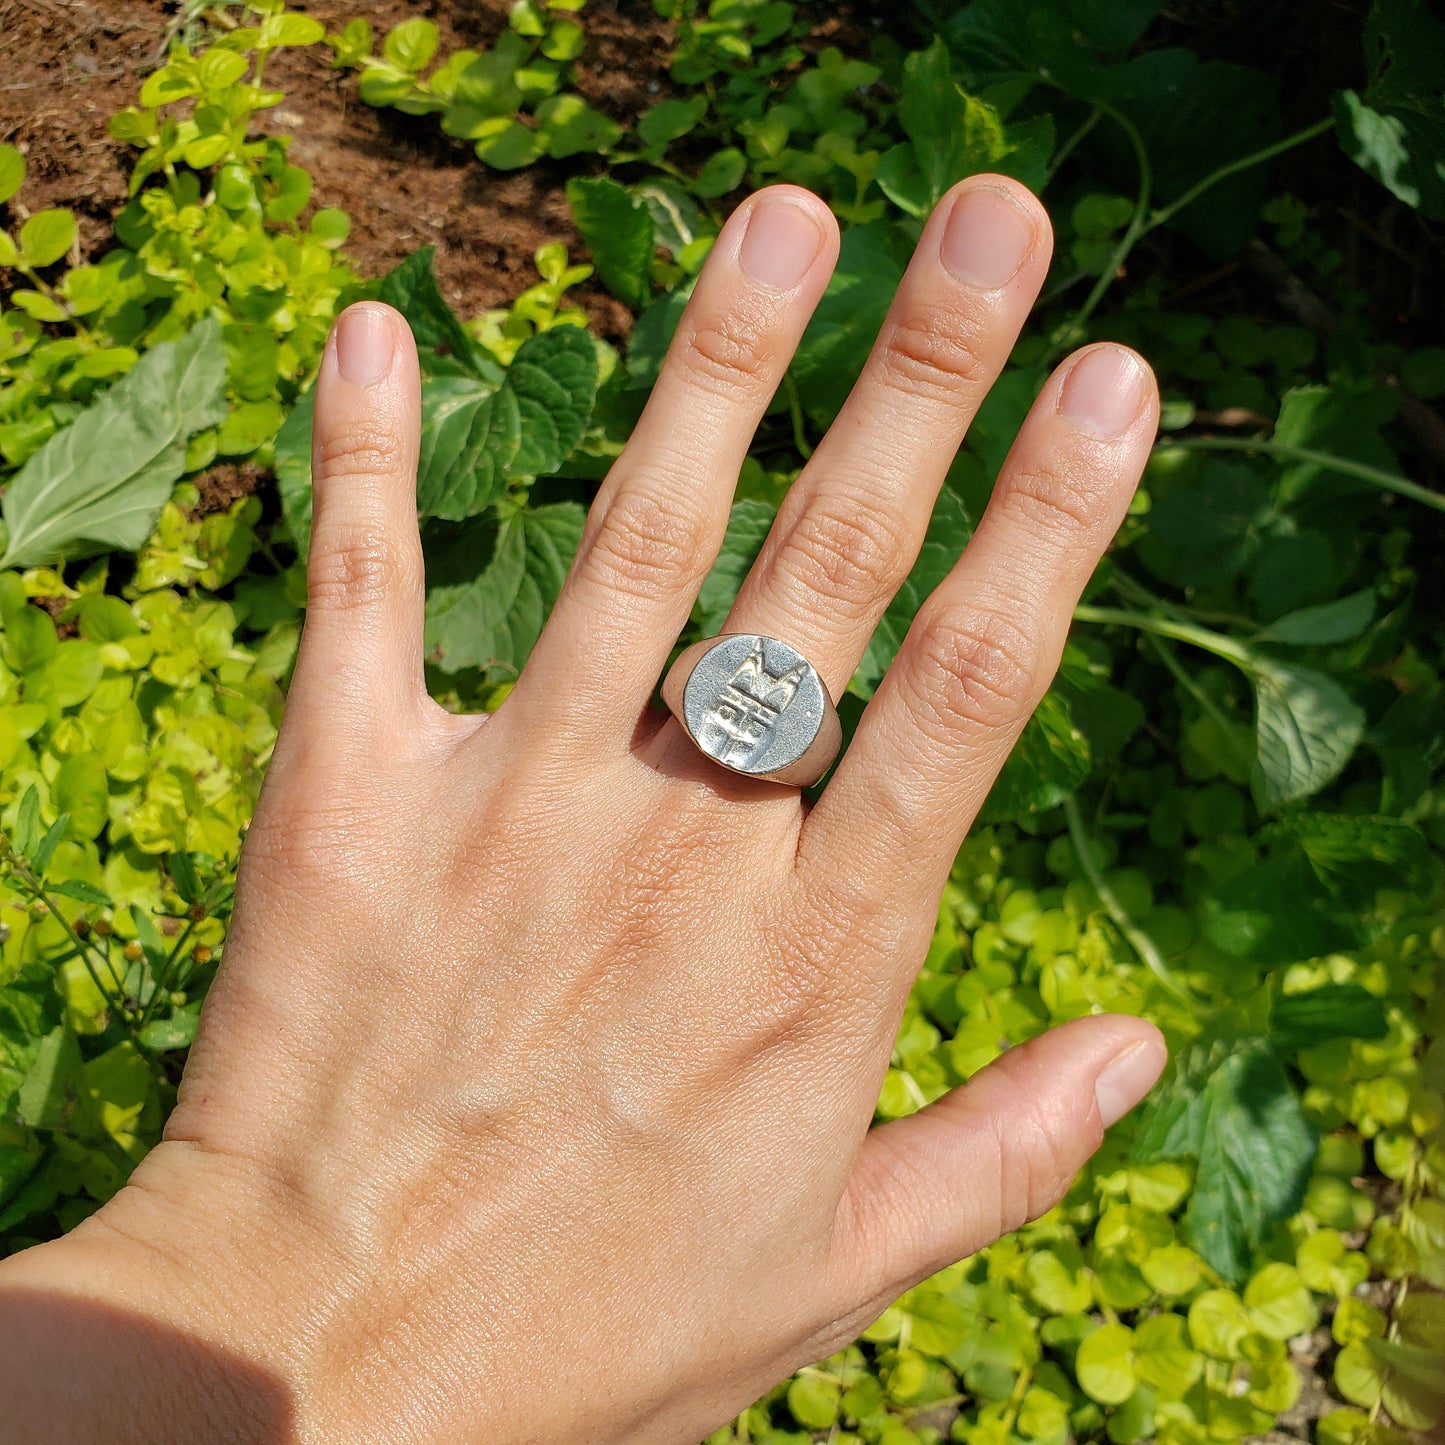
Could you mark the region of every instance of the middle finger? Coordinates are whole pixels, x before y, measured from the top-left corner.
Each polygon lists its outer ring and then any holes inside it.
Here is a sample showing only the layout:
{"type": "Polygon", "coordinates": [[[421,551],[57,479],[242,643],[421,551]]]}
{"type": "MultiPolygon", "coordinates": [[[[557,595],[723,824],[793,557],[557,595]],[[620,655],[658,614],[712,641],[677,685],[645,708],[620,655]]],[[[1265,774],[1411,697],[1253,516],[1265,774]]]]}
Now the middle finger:
{"type": "Polygon", "coordinates": [[[998,175],[978,175],[962,182],[934,208],[858,382],[824,438],[785,498],[767,539],[734,604],[722,631],[766,634],[784,639],[812,662],[835,698],[845,688],[879,620],[918,555],[937,494],[967,427],[1005,363],[1047,271],[1051,249],[1050,223],[1038,200],[1020,183],[998,175]]]}

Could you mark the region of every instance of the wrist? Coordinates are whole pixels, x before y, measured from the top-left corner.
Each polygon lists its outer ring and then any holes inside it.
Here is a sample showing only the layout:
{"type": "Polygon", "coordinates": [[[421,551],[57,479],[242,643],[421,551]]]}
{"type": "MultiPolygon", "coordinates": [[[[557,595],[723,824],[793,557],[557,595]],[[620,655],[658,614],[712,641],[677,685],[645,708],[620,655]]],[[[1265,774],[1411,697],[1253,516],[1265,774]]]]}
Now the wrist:
{"type": "Polygon", "coordinates": [[[266,1315],[246,1282],[227,1274],[228,1241],[220,1240],[208,1256],[191,1253],[196,1220],[226,1218],[213,1191],[197,1196],[199,1214],[181,1209],[184,1201],[130,1185],[69,1235],[0,1261],[0,1390],[8,1426],[20,1440],[71,1445],[215,1441],[273,1444],[298,1438],[299,1394],[289,1365],[270,1344],[263,1324],[266,1315]]]}

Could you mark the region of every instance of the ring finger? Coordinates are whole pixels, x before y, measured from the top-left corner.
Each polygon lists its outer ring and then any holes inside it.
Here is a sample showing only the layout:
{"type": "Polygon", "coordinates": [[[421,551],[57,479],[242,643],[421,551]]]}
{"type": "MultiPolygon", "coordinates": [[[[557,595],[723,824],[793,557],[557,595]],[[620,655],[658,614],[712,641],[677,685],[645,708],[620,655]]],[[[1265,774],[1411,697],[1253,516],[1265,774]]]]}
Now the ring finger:
{"type": "Polygon", "coordinates": [[[1001,371],[1045,277],[1051,249],[1050,223],[1036,198],[1023,185],[1002,176],[980,175],[962,182],[934,208],[858,381],[844,406],[790,491],[724,625],[725,632],[754,632],[784,638],[814,664],[833,697],[846,686],[883,612],[916,560],[944,476],[980,404],[1001,371]]]}

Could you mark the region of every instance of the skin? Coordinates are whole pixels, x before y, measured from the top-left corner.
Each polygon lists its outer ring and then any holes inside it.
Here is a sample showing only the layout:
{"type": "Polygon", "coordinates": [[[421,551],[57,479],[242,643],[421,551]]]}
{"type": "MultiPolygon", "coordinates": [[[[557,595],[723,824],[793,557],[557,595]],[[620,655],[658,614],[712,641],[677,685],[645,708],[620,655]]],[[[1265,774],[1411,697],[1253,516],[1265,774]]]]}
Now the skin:
{"type": "MultiPolygon", "coordinates": [[[[696,1442],[790,1371],[843,1347],[904,1289],[1055,1204],[1112,1121],[1147,1091],[1165,1060],[1157,1030],[1133,1017],[1080,1018],[1021,1046],[915,1116],[868,1129],[898,1023],[957,848],[1059,659],[1073,604],[1124,515],[1157,427],[1158,399],[1148,366],[1120,347],[1092,347],[1065,360],[1031,411],[971,544],[920,613],[821,801],[713,765],[649,699],[721,540],[738,466],[838,255],[837,225],[818,197],[784,185],[750,197],[718,236],[636,432],[601,488],[565,589],[517,686],[494,716],[452,716],[426,695],[422,666],[423,565],[414,502],[420,388],[411,334],[389,308],[362,302],[338,322],[317,385],[309,608],[284,724],[243,852],[232,929],[166,1136],[114,1199],[67,1236],[0,1264],[0,1392],[23,1440],[696,1442]],[[802,276],[786,286],[759,216],[768,203],[802,208],[802,276]],[[368,336],[386,367],[368,384],[357,358],[368,336]]],[[[945,470],[1022,327],[1049,264],[1050,226],[1036,199],[1012,180],[983,175],[958,184],[935,209],[857,387],[790,493],[723,631],[754,630],[793,642],[838,695],[916,553],[945,470]],[[1011,280],[982,286],[942,262],[953,211],[977,190],[964,255],[1019,254],[1011,280]]]]}

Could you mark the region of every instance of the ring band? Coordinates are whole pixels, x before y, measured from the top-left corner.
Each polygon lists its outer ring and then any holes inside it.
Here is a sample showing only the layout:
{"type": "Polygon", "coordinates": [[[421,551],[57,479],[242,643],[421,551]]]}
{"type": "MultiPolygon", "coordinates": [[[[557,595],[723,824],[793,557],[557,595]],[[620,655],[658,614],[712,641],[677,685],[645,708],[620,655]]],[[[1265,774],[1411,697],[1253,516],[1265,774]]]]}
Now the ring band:
{"type": "Polygon", "coordinates": [[[786,642],[752,633],[734,633],[706,639],[686,649],[669,670],[662,689],[663,700],[700,751],[729,770],[782,783],[807,787],[824,776],[841,746],[841,727],[833,701],[814,666],[786,642]]]}

